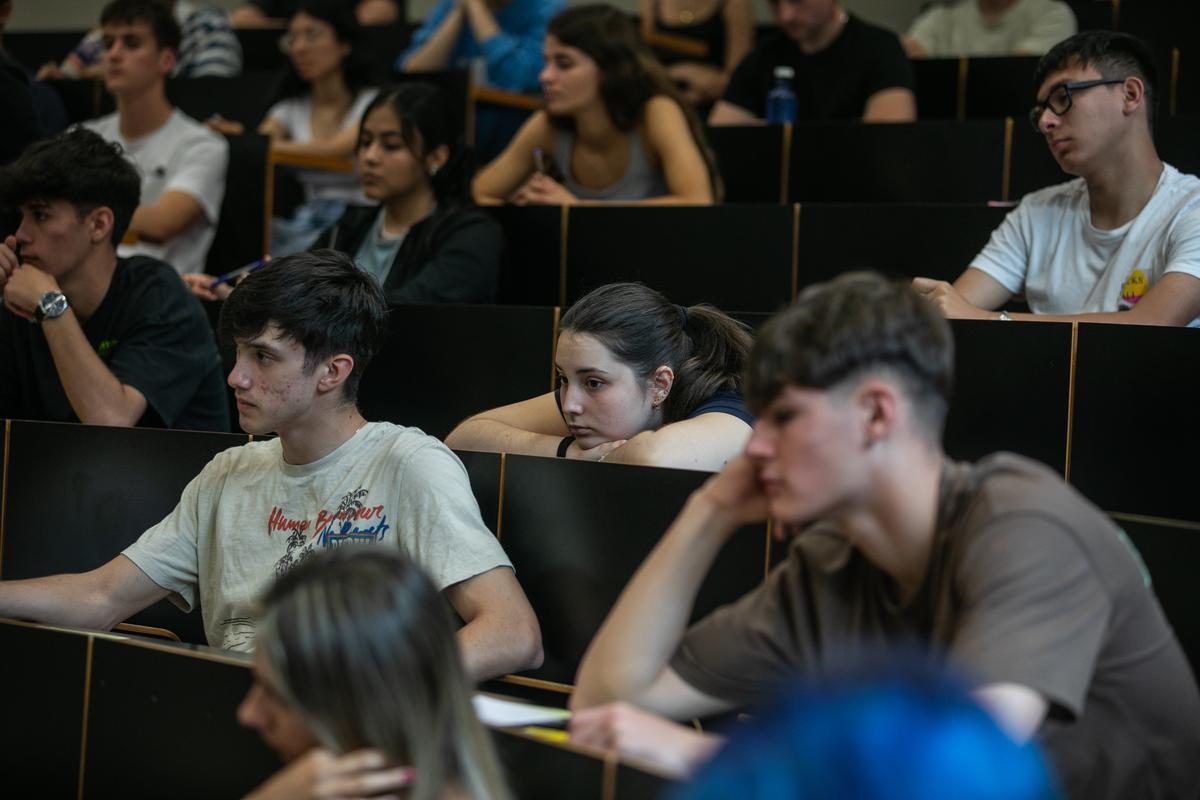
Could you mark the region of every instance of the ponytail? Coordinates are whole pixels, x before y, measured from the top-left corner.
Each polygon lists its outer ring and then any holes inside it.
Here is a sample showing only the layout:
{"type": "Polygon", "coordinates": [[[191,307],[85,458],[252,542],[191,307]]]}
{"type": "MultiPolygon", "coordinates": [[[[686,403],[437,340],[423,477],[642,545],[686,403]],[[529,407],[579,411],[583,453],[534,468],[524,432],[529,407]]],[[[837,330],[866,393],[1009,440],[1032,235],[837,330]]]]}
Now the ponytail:
{"type": "Polygon", "coordinates": [[[639,283],[616,283],[599,287],[576,302],[563,317],[560,330],[593,336],[620,361],[630,367],[639,380],[648,381],[659,366],[669,366],[676,376],[662,407],[663,425],[685,419],[700,405],[718,391],[739,391],[752,340],[747,327],[710,305],[699,305],[686,308],[672,304],[664,295],[639,283]]]}
{"type": "Polygon", "coordinates": [[[700,405],[718,392],[729,391],[740,394],[742,380],[753,339],[745,326],[712,306],[704,304],[685,308],[681,319],[686,320],[685,333],[691,344],[689,354],[675,370],[675,381],[663,405],[664,424],[685,419],[700,405]]]}

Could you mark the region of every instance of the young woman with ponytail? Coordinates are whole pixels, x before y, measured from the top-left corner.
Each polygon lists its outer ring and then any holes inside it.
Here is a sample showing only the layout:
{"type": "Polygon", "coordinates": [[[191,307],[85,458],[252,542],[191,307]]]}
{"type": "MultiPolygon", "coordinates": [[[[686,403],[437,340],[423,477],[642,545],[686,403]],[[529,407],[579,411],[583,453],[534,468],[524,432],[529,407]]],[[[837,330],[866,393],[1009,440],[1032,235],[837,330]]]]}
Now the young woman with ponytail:
{"type": "Polygon", "coordinates": [[[752,338],[744,326],[709,305],[677,306],[657,291],[636,283],[618,283],[600,287],[579,300],[562,318],[555,359],[560,385],[551,393],[475,415],[462,423],[446,438],[447,445],[458,449],[518,453],[715,471],[740,451],[750,433],[752,420],[741,399],[741,378],[752,338]]]}
{"type": "Polygon", "coordinates": [[[545,65],[540,76],[546,107],[532,116],[500,155],[477,174],[473,186],[475,197],[480,203],[563,204],[578,202],[642,202],[664,204],[709,204],[720,201],[722,192],[714,156],[705,139],[699,119],[642,40],[626,14],[604,4],[569,8],[550,20],[544,46],[545,65]]]}

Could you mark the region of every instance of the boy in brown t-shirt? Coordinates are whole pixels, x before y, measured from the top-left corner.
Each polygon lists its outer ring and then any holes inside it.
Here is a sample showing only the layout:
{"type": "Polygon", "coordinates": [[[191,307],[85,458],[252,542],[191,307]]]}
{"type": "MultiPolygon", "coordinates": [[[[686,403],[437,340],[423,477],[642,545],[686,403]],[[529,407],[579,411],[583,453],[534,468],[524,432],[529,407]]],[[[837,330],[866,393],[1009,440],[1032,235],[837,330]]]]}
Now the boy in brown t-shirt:
{"type": "Polygon", "coordinates": [[[900,283],[861,273],[811,288],[762,330],[751,359],[745,392],[758,420],[745,452],[695,493],[625,591],[589,649],[577,677],[572,732],[578,741],[619,749],[684,772],[710,753],[719,742],[651,717],[619,701],[678,720],[767,702],[792,679],[832,669],[887,642],[916,639],[973,680],[975,697],[1017,740],[1040,737],[1070,797],[1194,797],[1200,794],[1200,698],[1193,675],[1130,547],[1115,525],[1047,468],[1012,454],[997,454],[972,465],[949,461],[939,445],[952,382],[953,348],[950,331],[933,307],[900,283]],[[718,551],[740,525],[769,518],[781,529],[807,525],[794,539],[788,557],[757,590],[684,631],[697,589],[718,551]]]}

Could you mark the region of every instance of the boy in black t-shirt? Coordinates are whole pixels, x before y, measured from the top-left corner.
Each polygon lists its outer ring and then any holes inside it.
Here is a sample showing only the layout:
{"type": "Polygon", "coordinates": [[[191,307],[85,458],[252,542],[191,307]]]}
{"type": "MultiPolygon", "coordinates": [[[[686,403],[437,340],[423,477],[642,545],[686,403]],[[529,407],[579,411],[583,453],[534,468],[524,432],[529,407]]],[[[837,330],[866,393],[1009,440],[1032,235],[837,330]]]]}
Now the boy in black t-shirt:
{"type": "Polygon", "coordinates": [[[140,178],[118,149],[91,131],[77,128],[30,147],[17,161],[0,171],[0,202],[21,212],[21,225],[0,244],[0,284],[5,308],[0,311],[0,417],[130,426],[135,425],[229,430],[228,407],[215,340],[203,310],[168,264],[146,257],[118,259],[115,251],[139,202],[140,178]]]}
{"type": "Polygon", "coordinates": [[[792,69],[791,87],[796,96],[796,120],[862,119],[867,122],[912,122],[916,117],[912,70],[896,35],[853,17],[832,0],[768,0],[780,30],[767,37],[737,65],[722,99],[717,102],[709,118],[709,125],[741,125],[758,123],[766,118],[766,97],[775,84],[774,68],[785,66],[792,69]]]}

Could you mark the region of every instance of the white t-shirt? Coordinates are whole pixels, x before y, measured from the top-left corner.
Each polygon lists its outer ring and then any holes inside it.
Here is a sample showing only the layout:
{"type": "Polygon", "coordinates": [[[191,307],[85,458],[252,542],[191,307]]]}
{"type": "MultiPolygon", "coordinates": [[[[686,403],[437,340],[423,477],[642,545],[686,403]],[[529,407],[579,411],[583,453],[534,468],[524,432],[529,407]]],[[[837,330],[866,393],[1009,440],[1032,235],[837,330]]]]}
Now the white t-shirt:
{"type": "Polygon", "coordinates": [[[1019,0],[1001,15],[989,21],[980,11],[977,0],[960,0],[951,6],[938,5],[918,17],[908,31],[908,35],[918,41],[930,57],[991,56],[1023,54],[1042,55],[1058,42],[1074,34],[1077,29],[1076,18],[1067,3],[1056,0],[1019,0]]]}
{"type": "Polygon", "coordinates": [[[499,566],[512,566],[495,537],[483,524],[462,463],[444,444],[416,429],[376,422],[367,424],[349,440],[318,461],[301,466],[285,463],[279,439],[238,446],[220,453],[187,486],[176,509],[123,552],[157,585],[172,592],[171,600],[187,612],[195,605],[198,590],[208,644],[235,650],[252,651],[255,633],[254,609],[270,582],[319,548],[356,543],[378,543],[398,547],[420,564],[440,590],[499,566]]]}
{"type": "MultiPolygon", "coordinates": [[[[1087,186],[1082,178],[1027,194],[992,234],[989,242],[970,264],[1000,282],[1010,292],[1023,295],[1032,312],[1051,314],[1108,312],[1131,309],[1166,272],[1181,272],[1200,278],[1200,179],[1165,164],[1157,186],[1148,203],[1134,219],[1115,230],[1099,230],[1092,225],[1087,186]]],[[[1200,317],[1189,324],[1193,327],[1200,323],[1200,317]]]]}
{"type": "Polygon", "coordinates": [[[140,205],[150,206],[168,191],[178,191],[189,195],[199,203],[202,213],[182,232],[167,242],[159,244],[144,242],[119,247],[118,252],[121,257],[143,254],[163,260],[181,273],[205,271],[205,260],[214,236],[224,191],[229,153],[228,141],[175,108],[166,124],[147,136],[131,141],[120,134],[118,117],[116,113],[82,123],[107,140],[120,143],[127,157],[137,168],[142,178],[140,205]]]}
{"type": "MultiPolygon", "coordinates": [[[[303,170],[298,173],[305,192],[305,200],[330,199],[359,204],[371,204],[363,193],[356,174],[318,170],[303,170]]],[[[282,124],[290,140],[297,143],[310,143],[314,138],[311,125],[312,109],[312,100],[310,95],[286,98],[272,106],[267,112],[267,118],[277,120],[282,124]]],[[[339,130],[357,127],[364,111],[377,94],[377,88],[365,88],[358,92],[351,108],[342,120],[339,130]]]]}

